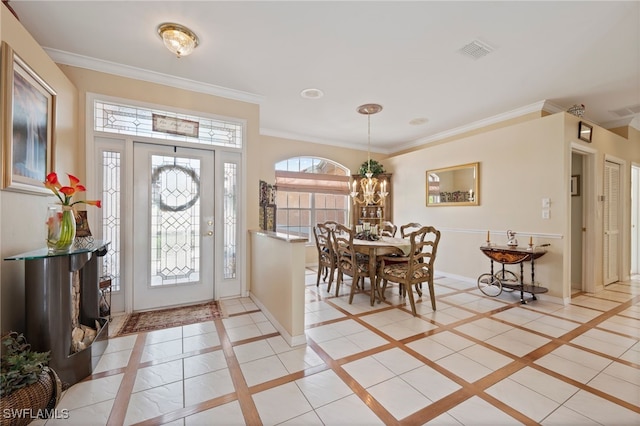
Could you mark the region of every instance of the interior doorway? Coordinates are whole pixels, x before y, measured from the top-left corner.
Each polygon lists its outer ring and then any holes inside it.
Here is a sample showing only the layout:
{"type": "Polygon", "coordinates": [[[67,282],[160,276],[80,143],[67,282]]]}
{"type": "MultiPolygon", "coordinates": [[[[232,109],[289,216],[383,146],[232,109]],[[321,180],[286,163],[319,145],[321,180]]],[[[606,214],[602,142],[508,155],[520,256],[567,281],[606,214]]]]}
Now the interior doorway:
{"type": "Polygon", "coordinates": [[[639,227],[640,219],[640,165],[636,164],[632,164],[631,171],[632,175],[631,184],[631,276],[640,274],[640,225],[639,227]]]}
{"type": "Polygon", "coordinates": [[[586,231],[585,216],[585,186],[586,182],[585,175],[585,167],[586,156],[584,153],[573,151],[571,159],[571,198],[570,202],[571,212],[571,293],[583,291],[584,283],[583,275],[584,269],[583,265],[584,259],[584,247],[586,231]]]}
{"type": "Polygon", "coordinates": [[[597,186],[595,176],[597,151],[583,144],[573,143],[571,147],[570,178],[571,183],[570,188],[571,194],[567,194],[570,211],[570,245],[571,249],[570,262],[570,283],[565,284],[564,291],[565,297],[582,292],[595,293],[598,287],[597,283],[601,283],[601,278],[596,279],[602,263],[602,257],[596,257],[596,243],[602,236],[598,221],[602,220],[601,212],[597,212],[599,203],[596,191],[597,186]]]}

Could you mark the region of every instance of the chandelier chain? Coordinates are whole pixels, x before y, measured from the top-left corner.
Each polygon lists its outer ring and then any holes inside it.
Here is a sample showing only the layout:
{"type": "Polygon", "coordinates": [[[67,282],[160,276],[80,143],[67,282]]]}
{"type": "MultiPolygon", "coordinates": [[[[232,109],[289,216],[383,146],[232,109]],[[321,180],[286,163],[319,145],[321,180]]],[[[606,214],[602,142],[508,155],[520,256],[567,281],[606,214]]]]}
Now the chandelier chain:
{"type": "Polygon", "coordinates": [[[382,111],[382,106],[378,104],[365,104],[358,107],[357,110],[360,114],[367,114],[367,140],[368,144],[367,159],[367,171],[364,176],[360,181],[361,193],[358,189],[356,179],[352,183],[352,190],[350,194],[353,200],[354,205],[358,204],[372,206],[384,206],[385,200],[388,194],[387,189],[387,183],[385,179],[381,184],[373,175],[371,171],[371,115],[382,111]]]}

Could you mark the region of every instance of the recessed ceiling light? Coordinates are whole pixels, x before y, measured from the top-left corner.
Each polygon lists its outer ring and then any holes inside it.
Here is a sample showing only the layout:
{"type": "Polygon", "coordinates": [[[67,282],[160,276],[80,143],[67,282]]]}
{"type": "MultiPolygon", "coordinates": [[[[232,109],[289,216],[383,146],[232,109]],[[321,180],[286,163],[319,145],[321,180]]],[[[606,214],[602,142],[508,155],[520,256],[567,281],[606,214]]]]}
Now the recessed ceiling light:
{"type": "Polygon", "coordinates": [[[311,99],[318,99],[324,96],[324,93],[319,89],[313,88],[309,88],[301,91],[300,95],[304,98],[311,99]]]}
{"type": "Polygon", "coordinates": [[[425,124],[429,121],[428,118],[422,117],[420,118],[415,118],[409,121],[409,124],[412,125],[420,125],[425,124]]]}

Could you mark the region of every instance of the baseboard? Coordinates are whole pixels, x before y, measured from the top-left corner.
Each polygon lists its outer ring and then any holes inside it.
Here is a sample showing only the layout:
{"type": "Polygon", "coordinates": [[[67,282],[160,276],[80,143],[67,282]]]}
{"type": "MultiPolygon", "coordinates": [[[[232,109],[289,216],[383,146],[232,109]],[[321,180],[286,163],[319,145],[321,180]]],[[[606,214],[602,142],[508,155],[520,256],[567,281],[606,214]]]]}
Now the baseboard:
{"type": "Polygon", "coordinates": [[[286,330],[274,317],[255,295],[249,292],[249,296],[255,304],[259,307],[261,311],[267,318],[290,346],[292,347],[306,344],[306,334],[299,335],[293,336],[289,334],[286,330]]]}

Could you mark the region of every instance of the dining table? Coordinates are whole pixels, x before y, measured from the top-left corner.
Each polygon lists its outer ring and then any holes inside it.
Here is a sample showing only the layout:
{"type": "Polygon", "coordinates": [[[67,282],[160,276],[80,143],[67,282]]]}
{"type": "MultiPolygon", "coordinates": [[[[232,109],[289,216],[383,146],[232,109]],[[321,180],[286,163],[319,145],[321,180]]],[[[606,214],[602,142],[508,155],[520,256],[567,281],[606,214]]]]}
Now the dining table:
{"type": "Polygon", "coordinates": [[[382,236],[375,240],[353,238],[353,244],[356,251],[369,256],[369,277],[371,285],[371,306],[375,304],[376,294],[380,303],[384,298],[381,290],[377,285],[377,261],[378,257],[396,254],[406,256],[410,254],[411,248],[411,241],[408,239],[382,236]]]}

